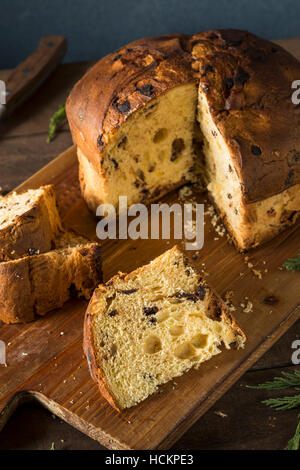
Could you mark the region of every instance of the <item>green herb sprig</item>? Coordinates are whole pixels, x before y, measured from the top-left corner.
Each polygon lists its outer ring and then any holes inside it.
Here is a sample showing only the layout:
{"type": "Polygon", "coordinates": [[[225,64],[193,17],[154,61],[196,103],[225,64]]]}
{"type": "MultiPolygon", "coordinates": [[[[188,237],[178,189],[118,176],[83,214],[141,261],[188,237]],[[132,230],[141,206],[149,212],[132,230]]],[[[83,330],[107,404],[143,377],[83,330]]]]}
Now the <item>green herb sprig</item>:
{"type": "Polygon", "coordinates": [[[49,132],[47,140],[47,143],[50,143],[53,139],[58,129],[62,127],[66,121],[66,108],[65,104],[63,104],[59,106],[57,110],[50,119],[49,126],[49,132]]]}
{"type": "Polygon", "coordinates": [[[278,411],[283,411],[300,407],[300,394],[297,395],[267,399],[261,402],[272,408],[278,411]]]}
{"type": "Polygon", "coordinates": [[[285,449],[288,450],[299,450],[300,442],[300,413],[298,416],[299,422],[296,429],[294,436],[289,440],[287,445],[285,449]]]}
{"type": "Polygon", "coordinates": [[[265,389],[266,390],[275,390],[286,389],[292,387],[300,387],[300,370],[296,370],[295,372],[291,373],[285,372],[281,372],[282,376],[280,377],[274,377],[273,381],[268,381],[262,384],[259,384],[255,386],[248,386],[247,384],[247,388],[252,388],[261,390],[265,389]]]}
{"type": "MultiPolygon", "coordinates": [[[[280,377],[274,377],[273,381],[268,381],[262,384],[258,384],[257,386],[247,386],[247,388],[252,388],[262,390],[278,390],[294,388],[296,390],[300,390],[300,371],[297,370],[292,373],[282,372],[280,377]]],[[[281,411],[293,409],[300,407],[300,394],[290,396],[274,398],[270,398],[262,401],[262,403],[278,411],[281,411]]],[[[290,439],[285,449],[288,450],[299,450],[300,444],[300,415],[298,415],[299,422],[296,429],[294,436],[290,439]]]]}
{"type": "Polygon", "coordinates": [[[289,258],[284,264],[283,262],[283,267],[287,270],[295,272],[296,271],[300,270],[300,252],[296,258],[289,258]]]}

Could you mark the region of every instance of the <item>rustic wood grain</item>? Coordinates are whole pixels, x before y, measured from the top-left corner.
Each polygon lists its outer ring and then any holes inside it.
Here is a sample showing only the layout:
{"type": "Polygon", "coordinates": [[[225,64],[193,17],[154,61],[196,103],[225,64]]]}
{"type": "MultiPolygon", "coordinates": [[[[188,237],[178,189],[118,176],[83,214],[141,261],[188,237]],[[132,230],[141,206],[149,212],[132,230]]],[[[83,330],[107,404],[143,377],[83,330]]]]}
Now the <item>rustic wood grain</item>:
{"type": "Polygon", "coordinates": [[[63,36],[44,36],[41,40],[37,49],[13,70],[6,81],[6,93],[7,93],[5,110],[7,114],[11,113],[26,99],[28,99],[41,84],[50,74],[55,69],[62,59],[66,51],[67,42],[63,36]]]}
{"type": "MultiPolygon", "coordinates": [[[[48,132],[49,120],[52,115],[57,109],[59,105],[63,104],[76,81],[80,78],[93,63],[91,62],[76,63],[59,65],[55,71],[37,91],[30,99],[30,107],[27,102],[15,113],[0,124],[0,130],[1,146],[9,139],[13,137],[32,136],[43,134],[45,139],[48,132]]],[[[9,70],[0,70],[0,79],[6,81],[11,71],[9,70]]],[[[55,139],[49,146],[55,147],[55,139]]],[[[69,129],[66,125],[64,129],[69,129]]]]}
{"type": "MultiPolygon", "coordinates": [[[[33,398],[42,403],[56,414],[76,427],[109,447],[126,448],[167,448],[233,384],[235,380],[261,356],[299,316],[299,276],[277,269],[286,258],[295,254],[299,247],[299,227],[289,230],[262,248],[250,254],[250,260],[259,269],[269,268],[269,272],[264,274],[262,281],[256,278],[245,264],[244,260],[225,239],[214,240],[216,235],[208,220],[206,226],[205,248],[201,252],[201,262],[205,261],[209,279],[221,295],[228,290],[234,290],[233,302],[238,306],[246,295],[254,304],[254,312],[246,315],[239,308],[235,317],[248,333],[249,339],[246,351],[228,351],[203,366],[199,372],[193,371],[176,381],[176,387],[170,384],[163,388],[161,393],[135,408],[119,415],[102,400],[88,373],[81,347],[81,327],[85,303],[71,301],[62,309],[27,326],[0,326],[0,338],[11,344],[8,348],[8,368],[0,367],[0,408],[5,407],[0,418],[1,427],[19,403],[33,398]],[[271,307],[264,304],[264,297],[274,294],[279,302],[271,307]]],[[[67,224],[92,237],[95,233],[95,220],[88,212],[79,194],[75,156],[72,149],[28,181],[22,188],[38,186],[43,183],[54,182],[58,190],[60,209],[67,224]]],[[[46,156],[41,143],[33,139],[24,140],[27,126],[34,120],[31,130],[35,137],[46,138],[46,110],[39,130],[40,135],[35,135],[39,122],[38,101],[35,115],[26,110],[27,117],[16,118],[17,126],[12,122],[6,124],[6,133],[1,126],[0,162],[12,151],[13,155],[10,172],[10,190],[13,184],[13,173],[18,179],[15,162],[29,174],[35,163],[30,157],[30,151],[41,145],[40,165],[54,157],[50,150],[46,156]],[[18,152],[14,152],[18,141],[25,147],[18,152]],[[22,160],[22,151],[27,151],[28,158],[22,160]]],[[[128,271],[149,260],[172,245],[162,242],[141,241],[115,242],[104,243],[104,267],[106,280],[119,269],[128,271]]],[[[70,137],[66,132],[62,132],[51,148],[63,140],[70,137]]],[[[293,40],[292,49],[299,54],[299,48],[293,40]]],[[[47,100],[42,105],[43,110],[50,109],[47,100]]],[[[165,200],[177,200],[174,193],[165,200]]],[[[7,160],[0,172],[4,170],[9,166],[7,160]]],[[[41,100],[46,99],[41,89],[41,100]]],[[[61,96],[66,92],[61,86],[61,96]]]]}
{"type": "MultiPolygon", "coordinates": [[[[271,392],[245,388],[245,385],[256,385],[279,375],[283,367],[282,360],[291,365],[283,370],[292,372],[294,370],[291,363],[291,344],[295,339],[300,337],[300,320],[256,363],[256,370],[250,370],[204,414],[172,447],[172,451],[200,449],[221,450],[227,449],[236,450],[257,450],[261,449],[268,450],[283,449],[295,429],[297,420],[297,410],[278,412],[267,407],[260,402],[264,399],[286,394],[286,391],[275,391],[271,392]],[[225,413],[225,417],[220,416],[219,411],[225,413]]],[[[101,445],[84,434],[79,432],[60,419],[54,419],[54,415],[35,402],[25,404],[18,408],[1,433],[0,450],[36,449],[49,450],[53,441],[57,450],[99,450],[104,449],[101,445]]]]}

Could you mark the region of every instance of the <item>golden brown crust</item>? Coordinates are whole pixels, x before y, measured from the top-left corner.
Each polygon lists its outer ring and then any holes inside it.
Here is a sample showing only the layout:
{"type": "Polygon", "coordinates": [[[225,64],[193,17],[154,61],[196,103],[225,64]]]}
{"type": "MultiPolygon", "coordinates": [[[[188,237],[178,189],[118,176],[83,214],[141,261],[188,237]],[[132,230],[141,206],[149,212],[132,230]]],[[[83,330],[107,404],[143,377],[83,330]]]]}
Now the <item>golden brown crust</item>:
{"type": "Polygon", "coordinates": [[[144,39],[137,41],[102,59],[78,82],[68,100],[67,113],[74,141],[98,171],[102,153],[111,133],[123,123],[131,114],[154,98],[174,87],[197,79],[207,97],[211,112],[216,125],[225,139],[234,157],[235,169],[240,179],[245,203],[262,200],[300,182],[300,142],[298,110],[291,100],[293,81],[300,78],[300,63],[281,47],[243,31],[233,30],[220,30],[196,34],[192,36],[178,35],[144,39]]]}
{"type": "Polygon", "coordinates": [[[113,395],[109,390],[104,376],[100,368],[98,367],[97,362],[96,349],[94,345],[93,324],[93,304],[97,299],[97,289],[96,289],[89,303],[85,316],[84,323],[83,342],[83,346],[84,352],[86,356],[89,369],[92,378],[97,384],[100,392],[104,398],[108,401],[110,405],[118,411],[121,411],[113,395]]]}
{"type": "Polygon", "coordinates": [[[43,191],[33,204],[29,204],[29,209],[24,209],[24,212],[15,219],[11,223],[0,230],[0,262],[17,259],[24,256],[37,253],[42,253],[48,251],[54,247],[56,238],[62,230],[62,224],[57,209],[55,191],[53,185],[48,185],[41,188],[43,191]]]}
{"type": "Polygon", "coordinates": [[[6,323],[22,323],[32,321],[36,315],[44,315],[49,311],[62,306],[70,297],[74,289],[79,296],[89,299],[94,289],[102,279],[101,262],[101,248],[95,242],[70,248],[51,251],[40,255],[30,256],[17,260],[0,263],[0,320],[6,323]]]}

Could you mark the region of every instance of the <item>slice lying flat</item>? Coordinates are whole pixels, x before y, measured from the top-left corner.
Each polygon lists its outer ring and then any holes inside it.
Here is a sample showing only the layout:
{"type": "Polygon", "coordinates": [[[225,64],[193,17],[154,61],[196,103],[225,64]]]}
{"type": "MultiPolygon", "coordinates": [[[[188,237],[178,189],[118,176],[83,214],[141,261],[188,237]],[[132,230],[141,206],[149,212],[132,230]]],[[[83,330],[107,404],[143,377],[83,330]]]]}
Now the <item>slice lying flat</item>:
{"type": "Polygon", "coordinates": [[[245,341],[245,335],[237,325],[222,301],[207,285],[201,276],[178,248],[174,247],[147,265],[140,268],[127,275],[121,273],[96,289],[88,307],[85,319],[84,346],[92,376],[99,386],[101,392],[113,407],[119,410],[133,406],[145,399],[157,390],[159,385],[167,382],[221,352],[220,346],[223,342],[227,349],[232,344],[242,348],[245,341]]]}

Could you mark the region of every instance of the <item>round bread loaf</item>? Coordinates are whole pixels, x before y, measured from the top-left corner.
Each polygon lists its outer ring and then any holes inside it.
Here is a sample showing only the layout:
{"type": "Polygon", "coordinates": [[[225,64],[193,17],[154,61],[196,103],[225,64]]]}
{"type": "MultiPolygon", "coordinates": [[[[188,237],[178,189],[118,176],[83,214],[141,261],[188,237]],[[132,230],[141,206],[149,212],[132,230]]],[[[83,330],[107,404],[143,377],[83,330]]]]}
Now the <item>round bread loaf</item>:
{"type": "Polygon", "coordinates": [[[295,221],[300,212],[300,123],[298,107],[292,101],[292,82],[300,78],[300,63],[281,47],[245,31],[233,30],[218,30],[191,35],[173,35],[139,40],[101,59],[75,86],[67,101],[67,113],[74,142],[78,148],[82,192],[89,206],[93,211],[100,203],[109,202],[117,206],[118,195],[128,195],[129,203],[151,201],[185,182],[197,179],[203,156],[208,191],[239,249],[248,249],[270,238],[295,221]]]}

